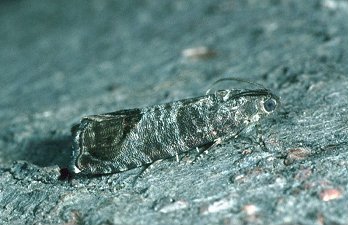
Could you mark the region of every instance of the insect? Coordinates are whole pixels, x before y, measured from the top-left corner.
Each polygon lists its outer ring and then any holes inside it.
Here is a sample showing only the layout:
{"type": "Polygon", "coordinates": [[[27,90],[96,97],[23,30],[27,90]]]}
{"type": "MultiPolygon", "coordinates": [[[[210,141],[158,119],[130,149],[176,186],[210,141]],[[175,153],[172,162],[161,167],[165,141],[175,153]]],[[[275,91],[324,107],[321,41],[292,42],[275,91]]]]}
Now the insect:
{"type": "MultiPolygon", "coordinates": [[[[242,89],[220,90],[198,97],[185,99],[163,104],[142,108],[129,109],[108,113],[83,117],[80,122],[72,127],[73,143],[73,172],[87,174],[106,174],[115,173],[146,165],[158,160],[176,156],[194,149],[208,149],[222,142],[237,136],[241,132],[274,112],[280,103],[279,98],[269,90],[263,87],[256,89],[242,89]]],[[[214,83],[225,80],[221,79],[214,83]]],[[[240,79],[228,78],[235,80],[240,79]]]]}

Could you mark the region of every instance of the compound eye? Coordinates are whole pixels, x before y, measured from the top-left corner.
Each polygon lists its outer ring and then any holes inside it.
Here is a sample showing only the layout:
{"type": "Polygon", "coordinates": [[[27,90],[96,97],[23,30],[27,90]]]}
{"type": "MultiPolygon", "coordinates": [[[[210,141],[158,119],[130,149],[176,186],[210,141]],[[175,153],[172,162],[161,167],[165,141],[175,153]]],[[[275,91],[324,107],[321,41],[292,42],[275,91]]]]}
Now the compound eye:
{"type": "Polygon", "coordinates": [[[277,103],[275,99],[271,98],[269,99],[267,99],[264,103],[263,105],[265,110],[267,111],[265,112],[271,112],[275,110],[277,105],[277,103]]]}

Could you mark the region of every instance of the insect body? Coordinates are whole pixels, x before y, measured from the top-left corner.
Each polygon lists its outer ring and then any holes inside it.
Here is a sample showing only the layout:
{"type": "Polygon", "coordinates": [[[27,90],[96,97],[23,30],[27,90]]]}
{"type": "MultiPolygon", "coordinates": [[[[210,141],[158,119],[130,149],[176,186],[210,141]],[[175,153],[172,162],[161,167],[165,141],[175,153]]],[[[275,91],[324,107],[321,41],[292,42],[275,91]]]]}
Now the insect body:
{"type": "Polygon", "coordinates": [[[148,164],[157,160],[172,157],[196,148],[206,148],[218,142],[224,141],[236,136],[244,129],[254,124],[262,118],[274,112],[279,102],[279,98],[266,89],[259,89],[255,90],[222,90],[199,97],[181,100],[169,103],[142,108],[123,110],[99,115],[85,116],[80,123],[72,127],[73,139],[73,165],[75,173],[81,172],[85,174],[105,174],[123,171],[148,164]]]}

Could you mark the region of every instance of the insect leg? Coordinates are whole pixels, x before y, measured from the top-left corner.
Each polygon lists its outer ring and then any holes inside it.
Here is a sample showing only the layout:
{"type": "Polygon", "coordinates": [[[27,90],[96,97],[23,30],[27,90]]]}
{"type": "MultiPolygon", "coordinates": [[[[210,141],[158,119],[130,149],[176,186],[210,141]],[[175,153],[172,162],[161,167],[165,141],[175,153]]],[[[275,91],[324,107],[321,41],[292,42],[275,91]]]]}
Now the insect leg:
{"type": "Polygon", "coordinates": [[[194,164],[195,162],[201,158],[203,158],[203,154],[208,154],[208,151],[213,148],[220,144],[221,144],[222,140],[221,138],[218,138],[216,139],[212,142],[210,142],[199,147],[196,147],[197,153],[197,155],[195,157],[190,163],[194,164]]]}
{"type": "Polygon", "coordinates": [[[245,129],[241,130],[238,134],[233,137],[237,138],[238,136],[239,140],[245,140],[249,143],[251,144],[260,146],[260,148],[264,151],[268,151],[264,141],[263,134],[261,127],[262,126],[258,123],[257,122],[254,126],[255,129],[252,129],[252,133],[249,133],[249,131],[246,131],[246,132],[251,135],[245,135],[245,129]]]}
{"type": "Polygon", "coordinates": [[[154,167],[155,164],[162,161],[164,159],[159,159],[161,160],[157,160],[150,163],[142,166],[141,168],[142,168],[140,172],[135,176],[133,181],[132,186],[133,187],[135,186],[136,182],[138,179],[143,177],[143,175],[147,174],[150,170],[150,169],[154,167]]]}
{"type": "Polygon", "coordinates": [[[260,124],[257,123],[255,126],[256,129],[255,129],[257,137],[258,143],[262,150],[267,152],[268,150],[268,148],[267,148],[263,138],[263,134],[260,124]]]}

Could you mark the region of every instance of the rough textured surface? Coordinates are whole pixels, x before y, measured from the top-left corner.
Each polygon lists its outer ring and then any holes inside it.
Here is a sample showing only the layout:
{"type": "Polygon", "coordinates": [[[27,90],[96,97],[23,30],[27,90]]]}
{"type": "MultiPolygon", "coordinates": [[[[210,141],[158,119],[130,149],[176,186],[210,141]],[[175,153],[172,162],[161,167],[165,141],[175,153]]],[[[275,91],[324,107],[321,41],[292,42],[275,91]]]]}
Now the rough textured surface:
{"type": "Polygon", "coordinates": [[[0,97],[0,224],[247,224],[348,224],[348,153],[347,149],[348,135],[348,2],[343,0],[283,1],[234,0],[120,1],[105,0],[93,1],[39,1],[35,0],[15,1],[0,2],[0,97]],[[277,115],[261,124],[264,140],[268,151],[262,150],[259,145],[245,138],[239,138],[214,149],[208,156],[192,165],[185,161],[165,160],[155,164],[146,173],[138,177],[141,168],[103,177],[75,177],[69,180],[60,180],[60,168],[68,166],[71,149],[70,127],[84,115],[113,111],[125,108],[140,107],[200,95],[216,78],[236,76],[262,83],[282,97],[282,107],[277,115]],[[205,46],[194,51],[186,49],[205,46]]]}

